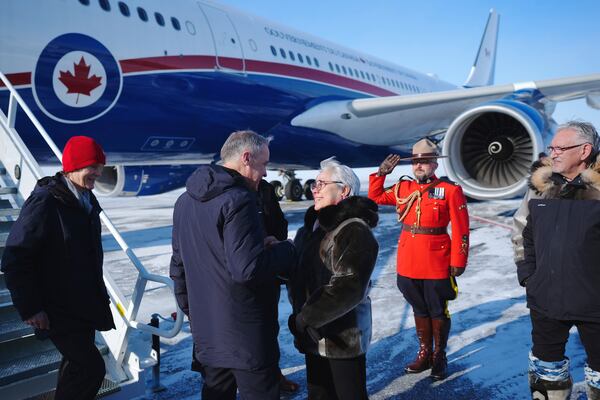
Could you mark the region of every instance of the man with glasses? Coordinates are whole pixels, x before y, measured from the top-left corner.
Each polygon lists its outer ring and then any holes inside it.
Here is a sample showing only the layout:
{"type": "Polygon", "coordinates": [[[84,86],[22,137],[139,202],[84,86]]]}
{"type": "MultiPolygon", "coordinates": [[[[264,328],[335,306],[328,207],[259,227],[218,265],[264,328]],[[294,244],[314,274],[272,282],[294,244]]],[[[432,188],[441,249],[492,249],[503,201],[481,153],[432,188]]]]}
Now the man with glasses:
{"type": "Polygon", "coordinates": [[[370,175],[368,197],[380,205],[396,205],[399,221],[402,225],[402,232],[399,239],[397,258],[397,286],[413,309],[419,348],[416,359],[405,368],[406,373],[418,373],[431,368],[431,377],[435,380],[443,380],[447,374],[447,363],[445,351],[450,329],[450,315],[447,308],[448,301],[455,299],[457,295],[456,277],[463,273],[467,262],[469,239],[469,224],[466,200],[461,187],[445,178],[439,178],[434,174],[438,166],[437,159],[443,157],[439,154],[437,146],[428,139],[422,139],[413,146],[412,156],[404,160],[412,160],[412,169],[415,179],[405,177],[388,189],[384,189],[385,175],[390,174],[401,159],[398,155],[391,154],[382,162],[377,173],[370,175]],[[452,238],[447,232],[447,226],[452,223],[452,238]],[[432,339],[435,345],[433,350],[432,339]]]}
{"type": "Polygon", "coordinates": [[[531,189],[514,217],[515,231],[513,238],[519,283],[526,288],[527,302],[531,317],[533,346],[529,354],[529,383],[533,399],[569,399],[572,385],[569,369],[569,360],[565,355],[565,347],[571,327],[576,326],[588,358],[584,369],[587,385],[588,399],[600,399],[600,269],[598,265],[600,258],[600,162],[597,156],[600,142],[595,128],[588,122],[570,121],[558,127],[556,133],[548,149],[548,156],[533,165],[530,180],[531,189]]]}

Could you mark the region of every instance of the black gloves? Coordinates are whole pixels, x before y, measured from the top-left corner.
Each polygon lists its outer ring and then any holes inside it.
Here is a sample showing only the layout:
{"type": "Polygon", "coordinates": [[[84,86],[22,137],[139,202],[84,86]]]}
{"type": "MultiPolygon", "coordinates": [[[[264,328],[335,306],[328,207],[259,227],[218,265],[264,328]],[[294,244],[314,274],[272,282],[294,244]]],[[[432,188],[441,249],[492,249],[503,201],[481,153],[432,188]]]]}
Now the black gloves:
{"type": "Polygon", "coordinates": [[[318,343],[322,336],[318,331],[318,330],[306,324],[306,323],[300,314],[291,314],[288,320],[288,326],[290,331],[295,337],[301,341],[304,340],[309,340],[318,343]]]}

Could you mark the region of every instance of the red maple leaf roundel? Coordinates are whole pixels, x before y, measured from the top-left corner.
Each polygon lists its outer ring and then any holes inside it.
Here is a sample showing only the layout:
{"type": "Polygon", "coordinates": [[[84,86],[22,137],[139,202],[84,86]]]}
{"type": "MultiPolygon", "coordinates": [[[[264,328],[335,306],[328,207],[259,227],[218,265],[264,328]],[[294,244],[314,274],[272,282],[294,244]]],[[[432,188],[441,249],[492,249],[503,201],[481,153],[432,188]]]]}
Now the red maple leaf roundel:
{"type": "Polygon", "coordinates": [[[67,93],[77,94],[76,104],[78,101],[80,93],[89,97],[92,91],[101,85],[101,77],[93,75],[89,78],[90,65],[86,65],[83,55],[79,63],[74,65],[74,74],[69,71],[60,71],[60,77],[58,78],[67,88],[67,93]]]}

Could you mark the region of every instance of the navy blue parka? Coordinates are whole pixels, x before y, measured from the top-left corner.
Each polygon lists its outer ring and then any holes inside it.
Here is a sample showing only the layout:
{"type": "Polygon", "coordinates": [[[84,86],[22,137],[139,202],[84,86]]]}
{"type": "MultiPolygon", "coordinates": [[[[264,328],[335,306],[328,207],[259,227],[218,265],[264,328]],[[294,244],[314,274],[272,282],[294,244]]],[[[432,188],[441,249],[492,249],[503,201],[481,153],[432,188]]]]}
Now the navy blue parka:
{"type": "Polygon", "coordinates": [[[94,195],[90,193],[92,209],[89,214],[66,185],[59,172],[56,176],[41,178],[25,203],[17,220],[10,231],[2,259],[1,267],[15,307],[24,321],[42,310],[48,314],[51,335],[85,329],[108,330],[115,327],[109,305],[109,297],[103,281],[103,254],[99,214],[101,209],[94,195]]]}
{"type": "Polygon", "coordinates": [[[200,166],[186,182],[186,190],[175,203],[173,222],[173,252],[170,269],[179,305],[189,317],[196,349],[196,358],[205,366],[251,370],[261,369],[276,364],[280,358],[277,340],[278,326],[277,316],[278,276],[285,276],[295,264],[295,253],[293,245],[286,241],[265,249],[263,242],[264,232],[257,204],[257,193],[247,188],[244,178],[236,172],[217,165],[200,166]]]}

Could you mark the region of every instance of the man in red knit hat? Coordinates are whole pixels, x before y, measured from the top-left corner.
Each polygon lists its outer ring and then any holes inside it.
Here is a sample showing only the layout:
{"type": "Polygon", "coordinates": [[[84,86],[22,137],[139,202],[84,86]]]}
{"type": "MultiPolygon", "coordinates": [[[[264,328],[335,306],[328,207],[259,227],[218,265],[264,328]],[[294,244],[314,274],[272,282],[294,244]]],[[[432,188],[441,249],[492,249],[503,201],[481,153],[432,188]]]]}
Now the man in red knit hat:
{"type": "Polygon", "coordinates": [[[105,373],[104,360],[95,345],[95,330],[113,330],[114,324],[102,272],[103,254],[99,214],[101,209],[91,190],[101,173],[106,160],[101,147],[91,138],[83,136],[74,136],[66,143],[63,155],[63,170],[54,176],[41,178],[25,203],[8,237],[2,260],[1,267],[14,304],[24,322],[31,326],[38,338],[50,338],[63,357],[59,371],[55,399],[94,399],[102,383],[105,373]]]}

